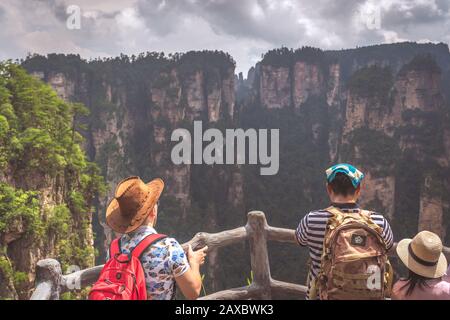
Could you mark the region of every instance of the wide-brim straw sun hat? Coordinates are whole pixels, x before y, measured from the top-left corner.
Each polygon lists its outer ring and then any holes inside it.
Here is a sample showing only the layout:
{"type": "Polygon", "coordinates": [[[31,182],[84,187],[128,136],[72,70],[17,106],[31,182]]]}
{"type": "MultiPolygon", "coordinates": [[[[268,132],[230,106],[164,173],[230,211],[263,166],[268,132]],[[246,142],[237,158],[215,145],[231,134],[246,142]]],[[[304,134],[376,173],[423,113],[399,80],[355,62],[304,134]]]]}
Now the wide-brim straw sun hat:
{"type": "Polygon", "coordinates": [[[439,278],[446,274],[447,266],[447,260],[442,251],[443,247],[441,239],[434,233],[427,231],[422,231],[416,235],[413,239],[404,239],[399,242],[396,249],[398,256],[408,269],[421,276],[429,278],[439,278]]]}
{"type": "Polygon", "coordinates": [[[106,221],[109,227],[115,231],[122,234],[131,232],[137,229],[145,220],[157,202],[164,188],[164,182],[158,178],[145,184],[139,177],[134,176],[122,180],[117,186],[115,192],[114,197],[110,202],[106,211],[106,221]]]}

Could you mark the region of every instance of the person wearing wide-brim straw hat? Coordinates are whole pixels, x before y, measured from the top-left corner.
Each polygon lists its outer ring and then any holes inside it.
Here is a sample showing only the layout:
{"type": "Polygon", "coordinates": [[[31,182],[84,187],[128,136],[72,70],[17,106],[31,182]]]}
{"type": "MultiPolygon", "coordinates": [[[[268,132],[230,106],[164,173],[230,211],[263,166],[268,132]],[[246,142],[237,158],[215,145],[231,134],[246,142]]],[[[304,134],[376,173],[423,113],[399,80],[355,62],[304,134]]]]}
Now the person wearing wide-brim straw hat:
{"type": "Polygon", "coordinates": [[[106,222],[110,228],[121,235],[118,241],[112,243],[118,243],[121,253],[129,255],[139,243],[150,236],[158,240],[153,242],[140,255],[141,264],[144,270],[148,299],[167,300],[173,299],[175,292],[175,284],[177,284],[184,296],[189,299],[195,299],[199,296],[202,284],[200,272],[200,267],[205,261],[207,246],[194,252],[190,245],[186,253],[176,239],[162,235],[158,235],[154,228],[157,221],[159,199],[164,189],[164,181],[158,178],[146,183],[136,176],[132,176],[123,180],[117,185],[114,195],[109,204],[106,211],[106,222]]]}
{"type": "Polygon", "coordinates": [[[401,279],[394,285],[392,299],[422,300],[450,300],[450,284],[447,280],[446,273],[448,267],[446,258],[443,253],[443,246],[440,237],[434,233],[427,231],[422,231],[416,235],[413,239],[404,239],[399,242],[396,248],[396,251],[399,258],[409,271],[409,275],[407,279],[401,279]]]}
{"type": "Polygon", "coordinates": [[[148,215],[151,213],[158,201],[164,188],[164,182],[160,178],[152,180],[148,183],[144,183],[139,177],[130,177],[121,181],[116,188],[114,197],[110,202],[106,211],[106,222],[111,229],[120,234],[129,233],[135,230],[144,223],[148,215]]]}

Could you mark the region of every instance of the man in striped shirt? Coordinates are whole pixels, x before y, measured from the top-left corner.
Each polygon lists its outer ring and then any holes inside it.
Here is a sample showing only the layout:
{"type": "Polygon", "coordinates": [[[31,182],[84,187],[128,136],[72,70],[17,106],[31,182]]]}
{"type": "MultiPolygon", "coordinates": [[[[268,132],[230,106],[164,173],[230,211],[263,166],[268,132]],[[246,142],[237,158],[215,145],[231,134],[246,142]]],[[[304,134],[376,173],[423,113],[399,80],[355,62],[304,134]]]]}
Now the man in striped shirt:
{"type": "MultiPolygon", "coordinates": [[[[356,202],[360,194],[360,183],[365,175],[350,164],[339,164],[330,168],[326,171],[327,179],[327,191],[331,201],[331,205],[338,208],[345,213],[351,213],[360,214],[360,209],[356,202]]],[[[297,240],[300,245],[309,247],[311,263],[308,278],[308,286],[307,299],[310,297],[311,283],[314,283],[320,271],[324,238],[328,221],[332,214],[324,210],[317,210],[309,213],[302,219],[296,231],[296,236],[297,240]]],[[[391,228],[387,220],[382,215],[375,213],[371,213],[371,219],[383,229],[382,236],[386,243],[388,249],[392,248],[393,240],[393,236],[391,228]]]]}

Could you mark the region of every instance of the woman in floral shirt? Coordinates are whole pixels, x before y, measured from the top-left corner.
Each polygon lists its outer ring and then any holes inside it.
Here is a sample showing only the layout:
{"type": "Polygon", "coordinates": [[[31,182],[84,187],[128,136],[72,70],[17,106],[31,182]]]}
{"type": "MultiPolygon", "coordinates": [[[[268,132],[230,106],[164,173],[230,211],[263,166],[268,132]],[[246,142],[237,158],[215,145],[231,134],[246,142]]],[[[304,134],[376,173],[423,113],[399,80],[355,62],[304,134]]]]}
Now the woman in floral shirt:
{"type": "MultiPolygon", "coordinates": [[[[207,246],[194,252],[190,246],[186,254],[176,239],[167,237],[160,240],[147,248],[142,254],[140,259],[145,275],[148,300],[169,300],[175,297],[175,284],[177,284],[184,296],[188,299],[195,299],[199,296],[202,282],[199,268],[205,261],[207,246]]],[[[116,189],[114,197],[107,208],[106,219],[109,226],[116,232],[122,235],[120,241],[121,252],[127,254],[141,241],[149,235],[157,233],[154,227],[157,221],[158,207],[157,203],[164,186],[162,179],[156,179],[146,184],[139,177],[131,177],[120,182],[116,189]]]]}
{"type": "MultiPolygon", "coordinates": [[[[183,274],[190,269],[190,265],[188,261],[187,256],[178,241],[173,238],[164,238],[151,246],[142,254],[141,261],[145,274],[147,289],[147,295],[150,300],[169,300],[174,298],[175,292],[175,279],[183,274]]],[[[121,245],[122,253],[128,254],[132,248],[148,235],[157,233],[153,227],[149,226],[141,226],[134,232],[122,236],[121,241],[121,245]]]]}

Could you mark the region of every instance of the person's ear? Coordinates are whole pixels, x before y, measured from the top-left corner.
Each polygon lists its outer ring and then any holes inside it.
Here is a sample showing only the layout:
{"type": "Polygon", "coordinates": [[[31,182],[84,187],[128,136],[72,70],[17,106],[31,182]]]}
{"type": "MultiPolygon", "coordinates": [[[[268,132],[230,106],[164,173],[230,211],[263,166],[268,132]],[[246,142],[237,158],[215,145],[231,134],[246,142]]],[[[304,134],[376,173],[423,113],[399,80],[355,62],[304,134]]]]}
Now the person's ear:
{"type": "Polygon", "coordinates": [[[358,198],[360,194],[361,189],[361,185],[360,183],[356,189],[355,194],[356,198],[358,198]]]}
{"type": "Polygon", "coordinates": [[[156,215],[156,209],[157,211],[156,206],[156,204],[152,209],[149,215],[149,217],[154,218],[156,215]]]}
{"type": "Polygon", "coordinates": [[[330,197],[333,195],[333,191],[330,185],[328,184],[330,183],[326,183],[326,188],[327,192],[330,197]]]}

